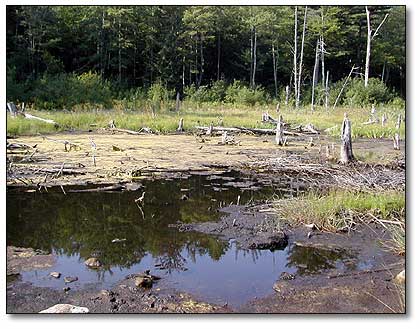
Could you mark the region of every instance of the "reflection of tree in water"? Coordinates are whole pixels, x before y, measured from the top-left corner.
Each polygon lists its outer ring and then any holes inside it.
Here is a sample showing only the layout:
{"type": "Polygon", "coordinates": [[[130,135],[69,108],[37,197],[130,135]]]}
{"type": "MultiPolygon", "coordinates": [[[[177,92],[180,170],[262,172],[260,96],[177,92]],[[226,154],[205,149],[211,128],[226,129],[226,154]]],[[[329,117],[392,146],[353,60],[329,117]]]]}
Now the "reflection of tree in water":
{"type": "Polygon", "coordinates": [[[297,274],[301,275],[315,273],[319,272],[326,269],[331,269],[336,267],[336,261],[344,261],[354,258],[344,250],[327,249],[323,249],[314,247],[306,246],[299,246],[295,245],[292,249],[287,259],[288,260],[287,267],[297,267],[297,274]]]}
{"type": "Polygon", "coordinates": [[[255,265],[256,263],[256,262],[262,254],[262,251],[258,249],[241,249],[237,247],[235,250],[235,261],[239,260],[238,259],[238,255],[241,253],[244,258],[249,258],[246,256],[251,255],[252,261],[255,265]]]}
{"type": "Polygon", "coordinates": [[[38,248],[51,251],[55,250],[58,254],[72,256],[79,254],[82,260],[96,255],[104,265],[102,270],[107,271],[113,266],[128,267],[141,261],[146,253],[150,253],[154,258],[160,257],[167,263],[169,268],[179,268],[186,262],[182,255],[184,251],[193,261],[197,255],[208,254],[217,261],[227,249],[227,244],[205,235],[191,232],[181,233],[173,228],[168,228],[168,224],[184,219],[199,219],[208,220],[215,213],[211,206],[212,194],[201,187],[195,187],[194,182],[182,181],[181,186],[179,182],[167,182],[163,184],[150,182],[146,184],[146,201],[144,206],[146,218],[142,219],[133,200],[138,196],[138,192],[112,193],[60,193],[31,193],[7,194],[7,244],[38,248]],[[193,186],[190,199],[201,201],[191,203],[180,200],[180,187],[189,187],[188,183],[193,186]],[[111,243],[115,239],[126,239],[122,242],[111,243]]]}

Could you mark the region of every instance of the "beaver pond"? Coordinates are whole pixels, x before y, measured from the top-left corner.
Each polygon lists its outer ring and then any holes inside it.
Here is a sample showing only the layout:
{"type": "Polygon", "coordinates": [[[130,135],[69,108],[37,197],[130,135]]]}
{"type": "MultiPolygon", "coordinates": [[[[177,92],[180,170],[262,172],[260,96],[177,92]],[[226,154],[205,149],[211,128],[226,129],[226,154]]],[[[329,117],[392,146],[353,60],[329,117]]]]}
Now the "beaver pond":
{"type": "Polygon", "coordinates": [[[7,188],[7,245],[35,248],[51,252],[57,259],[52,267],[33,270],[20,273],[20,279],[33,285],[61,290],[68,285],[74,290],[87,288],[110,289],[129,274],[142,272],[148,269],[162,278],[160,282],[213,303],[234,305],[238,306],[256,297],[262,297],[272,292],[273,284],[283,271],[293,275],[310,275],[327,269],[358,270],[369,268],[369,262],[357,260],[357,255],[348,252],[310,248],[290,243],[283,249],[271,250],[244,249],[234,239],[226,240],[215,235],[177,229],[176,224],[219,221],[224,215],[224,207],[233,204],[245,205],[275,197],[287,197],[285,190],[231,173],[222,175],[192,175],[182,179],[165,179],[144,181],[131,187],[132,191],[108,191],[100,187],[96,193],[91,191],[98,186],[68,186],[63,190],[57,187],[47,189],[7,188]],[[69,284],[50,276],[53,270],[65,276],[78,277],[77,281],[69,284]],[[98,257],[103,265],[98,269],[90,269],[83,262],[90,257],[98,257]],[[144,204],[140,207],[134,201],[145,191],[144,204]]]}

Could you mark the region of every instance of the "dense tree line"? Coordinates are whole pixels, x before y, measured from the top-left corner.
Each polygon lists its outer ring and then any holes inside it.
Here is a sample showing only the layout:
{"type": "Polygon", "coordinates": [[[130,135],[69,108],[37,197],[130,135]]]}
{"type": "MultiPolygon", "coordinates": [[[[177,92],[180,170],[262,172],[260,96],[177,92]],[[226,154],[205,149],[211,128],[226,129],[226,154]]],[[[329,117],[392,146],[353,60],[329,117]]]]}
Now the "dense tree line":
{"type": "MultiPolygon", "coordinates": [[[[7,6],[7,63],[8,81],[31,83],[44,77],[67,73],[81,74],[87,72],[93,72],[120,90],[136,87],[149,88],[154,82],[159,81],[181,93],[189,86],[199,87],[221,80],[231,83],[236,79],[253,88],[261,84],[275,98],[287,85],[293,91],[296,68],[293,61],[301,62],[301,87],[309,90],[314,80],[324,82],[328,74],[329,81],[334,82],[346,77],[354,64],[358,67],[356,74],[363,75],[366,58],[367,18],[364,6],[314,6],[306,7],[270,6],[37,6],[7,6]]],[[[369,77],[377,78],[404,97],[405,93],[405,8],[401,6],[370,6],[370,24],[375,28],[389,15],[372,43],[371,49],[369,77]]]]}

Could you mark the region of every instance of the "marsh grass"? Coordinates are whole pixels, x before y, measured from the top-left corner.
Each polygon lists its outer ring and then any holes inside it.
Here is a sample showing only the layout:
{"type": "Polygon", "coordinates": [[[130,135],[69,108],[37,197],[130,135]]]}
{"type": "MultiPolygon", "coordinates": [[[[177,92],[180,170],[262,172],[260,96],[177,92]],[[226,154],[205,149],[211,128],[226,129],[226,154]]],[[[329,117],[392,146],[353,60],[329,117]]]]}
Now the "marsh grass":
{"type": "MultiPolygon", "coordinates": [[[[191,131],[197,125],[209,125],[240,126],[250,128],[268,128],[273,126],[261,122],[261,112],[267,111],[276,118],[275,105],[254,106],[221,104],[199,104],[185,101],[180,112],[174,112],[174,103],[163,103],[154,117],[150,106],[146,106],[140,108],[124,110],[118,103],[113,110],[91,110],[61,111],[43,111],[27,110],[34,115],[55,120],[61,126],[57,128],[39,121],[7,117],[7,133],[13,135],[31,135],[39,133],[47,133],[70,130],[85,131],[102,127],[106,127],[110,120],[114,120],[118,128],[137,130],[143,127],[148,127],[159,133],[167,133],[175,131],[178,125],[179,118],[184,118],[184,126],[187,131],[191,131]]],[[[285,121],[295,125],[304,125],[311,123],[318,129],[322,131],[328,129],[327,133],[334,137],[338,137],[344,112],[348,112],[353,124],[353,137],[380,138],[390,138],[396,133],[395,124],[399,112],[404,114],[404,110],[390,109],[382,109],[388,113],[388,123],[383,128],[380,124],[366,125],[361,124],[368,120],[370,111],[366,109],[337,108],[334,112],[328,112],[323,109],[313,112],[305,108],[297,110],[289,108],[280,110],[285,121]]],[[[405,127],[403,121],[400,132],[400,137],[405,138],[405,127]]]]}
{"type": "MultiPolygon", "coordinates": [[[[339,231],[345,228],[349,228],[356,220],[364,218],[366,215],[371,214],[376,218],[383,219],[393,219],[403,217],[405,213],[405,196],[403,191],[389,191],[373,193],[333,190],[326,194],[322,194],[314,192],[310,192],[305,195],[290,199],[282,199],[274,202],[274,207],[280,220],[292,224],[315,224],[318,228],[328,231],[339,231]]],[[[396,241],[401,241],[396,235],[396,241]]],[[[405,249],[405,241],[403,244],[405,249]]]]}

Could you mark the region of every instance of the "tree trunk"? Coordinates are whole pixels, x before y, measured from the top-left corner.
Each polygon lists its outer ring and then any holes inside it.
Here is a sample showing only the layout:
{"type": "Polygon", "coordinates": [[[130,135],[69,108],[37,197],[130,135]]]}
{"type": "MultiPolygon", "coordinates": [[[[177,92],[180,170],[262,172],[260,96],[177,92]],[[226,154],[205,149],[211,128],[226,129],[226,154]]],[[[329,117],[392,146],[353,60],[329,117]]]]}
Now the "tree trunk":
{"type": "Polygon", "coordinates": [[[274,42],[273,40],[272,46],[272,50],[273,68],[274,81],[275,89],[275,97],[277,100],[278,95],[277,84],[277,65],[276,61],[275,50],[274,42]]]}
{"type": "Polygon", "coordinates": [[[275,141],[276,145],[284,145],[284,135],[283,137],[284,124],[282,118],[282,116],[279,116],[279,119],[277,124],[276,131],[275,141]]]}
{"type": "Polygon", "coordinates": [[[251,42],[250,47],[250,53],[251,57],[250,64],[251,64],[250,69],[250,88],[252,88],[252,84],[253,68],[253,62],[254,64],[253,57],[254,52],[253,49],[253,33],[253,29],[251,29],[251,33],[250,42],[251,42]]]}
{"type": "Polygon", "coordinates": [[[183,124],[183,118],[180,118],[179,123],[177,130],[178,132],[182,132],[184,131],[183,124]]]}
{"type": "Polygon", "coordinates": [[[351,127],[351,122],[348,118],[347,113],[344,114],[344,119],[342,124],[341,133],[341,138],[342,142],[341,149],[341,154],[340,163],[345,164],[354,161],[354,157],[352,149],[351,127]]]}
{"type": "Polygon", "coordinates": [[[253,52],[254,50],[253,59],[253,66],[252,83],[252,87],[254,90],[255,86],[255,81],[256,69],[257,61],[256,56],[257,58],[257,51],[256,53],[257,47],[257,34],[256,27],[254,27],[254,47],[253,52]]]}
{"type": "Polygon", "coordinates": [[[320,40],[320,45],[321,63],[321,68],[322,82],[322,86],[326,85],[325,84],[325,67],[324,54],[325,50],[324,35],[324,21],[323,8],[322,6],[321,14],[322,24],[322,28],[320,40]]]}
{"type": "Polygon", "coordinates": [[[315,101],[315,87],[317,83],[318,69],[318,64],[319,60],[318,55],[319,44],[319,40],[317,40],[316,49],[315,60],[313,73],[312,86],[311,108],[312,111],[316,110],[315,109],[314,103],[315,101]]]}
{"type": "Polygon", "coordinates": [[[304,51],[304,43],[306,26],[307,12],[307,6],[305,6],[305,10],[303,26],[302,37],[301,43],[300,62],[299,66],[298,83],[298,90],[296,103],[298,108],[300,105],[301,83],[302,75],[302,70],[304,51]]]}
{"type": "Polygon", "coordinates": [[[355,65],[353,65],[350,72],[345,81],[334,103],[333,110],[334,110],[342,93],[348,82],[352,74],[354,69],[355,69],[355,65]]]}
{"type": "Polygon", "coordinates": [[[180,96],[179,92],[177,92],[176,97],[176,112],[179,112],[180,110],[180,96]]]}
{"type": "Polygon", "coordinates": [[[204,71],[204,63],[203,46],[203,36],[201,32],[200,35],[200,74],[199,78],[198,87],[201,85],[203,77],[204,71]]]}
{"type": "Polygon", "coordinates": [[[287,107],[289,99],[289,94],[290,90],[288,84],[285,88],[285,94],[286,92],[285,100],[285,104],[287,107]]]}
{"type": "Polygon", "coordinates": [[[298,44],[297,35],[298,31],[297,12],[298,9],[296,5],[295,8],[295,20],[294,39],[294,81],[295,101],[295,106],[297,109],[298,105],[297,101],[298,95],[298,90],[297,85],[298,81],[297,60],[297,42],[298,44]]]}
{"type": "Polygon", "coordinates": [[[217,80],[220,80],[220,64],[221,48],[220,32],[218,32],[217,50],[217,80]]]}
{"type": "Polygon", "coordinates": [[[328,84],[329,82],[329,72],[328,70],[326,74],[325,87],[325,109],[328,110],[329,94],[328,84]]]}
{"type": "Polygon", "coordinates": [[[372,33],[370,21],[370,13],[367,6],[365,6],[366,13],[367,17],[367,46],[366,51],[365,70],[365,75],[364,77],[365,79],[364,84],[366,88],[368,86],[369,72],[370,59],[371,43],[371,35],[372,33]]]}

